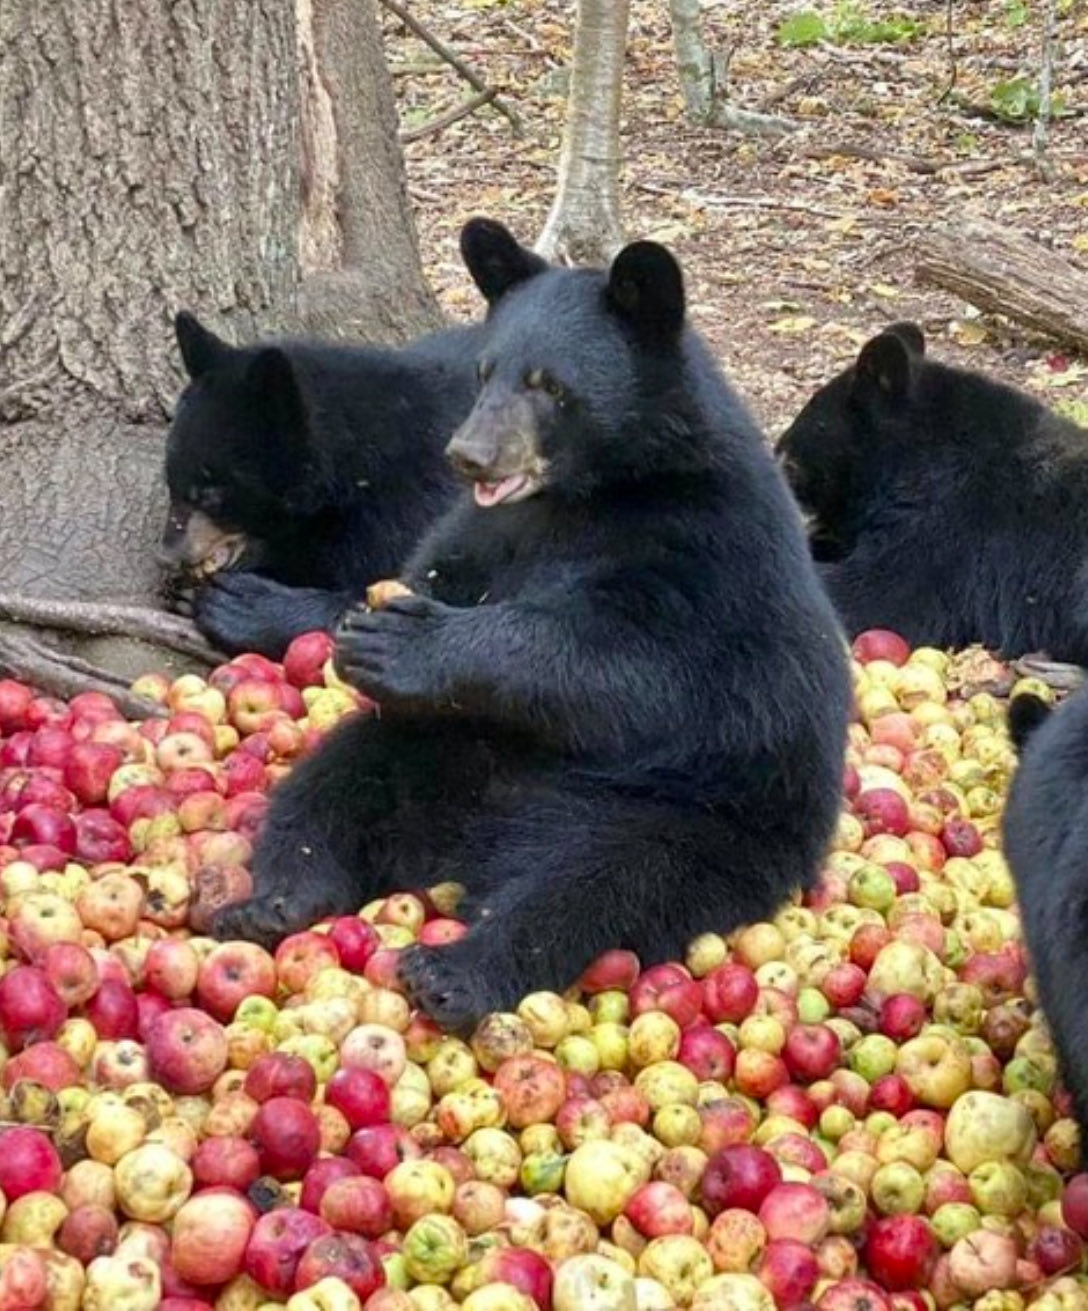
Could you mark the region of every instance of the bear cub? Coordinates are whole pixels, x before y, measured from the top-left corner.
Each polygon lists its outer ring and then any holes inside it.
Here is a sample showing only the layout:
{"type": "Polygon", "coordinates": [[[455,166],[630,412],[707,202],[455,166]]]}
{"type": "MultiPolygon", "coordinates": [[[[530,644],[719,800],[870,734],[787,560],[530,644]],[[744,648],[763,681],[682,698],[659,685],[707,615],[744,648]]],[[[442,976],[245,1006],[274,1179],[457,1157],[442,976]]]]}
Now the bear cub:
{"type": "Polygon", "coordinates": [[[777,444],[777,456],[810,523],[811,549],[850,636],[873,627],[894,629],[914,645],[962,647],[978,642],[1011,658],[1045,652],[1052,660],[1088,664],[1088,432],[1023,393],[991,379],[928,359],[922,331],[912,323],[895,324],[865,343],[856,362],[815,394],[777,444]]]}
{"type": "Polygon", "coordinates": [[[1020,694],[1010,703],[1008,728],[1022,758],[1011,785],[1003,821],[1004,851],[1016,883],[1024,935],[1037,984],[1039,999],[1058,1053],[1063,1081],[1072,1097],[1082,1131],[1088,1133],[1088,969],[1088,689],[1069,697],[1056,711],[1031,694],[1020,694]]]}
{"type": "Polygon", "coordinates": [[[681,954],[692,935],[769,917],[794,890],[812,885],[839,814],[849,689],[844,637],[811,563],[800,515],[761,435],[686,319],[681,269],[665,248],[645,241],[626,246],[607,271],[551,268],[496,223],[477,218],[462,231],[463,259],[490,306],[479,346],[476,404],[448,447],[449,460],[472,489],[429,533],[400,575],[413,593],[372,612],[356,607],[340,623],[336,658],[340,673],[380,703],[380,716],[350,718],[276,788],[254,856],[255,898],[219,911],[212,932],[271,942],[326,915],[348,913],[372,897],[453,879],[465,886],[468,933],[456,943],[406,952],[401,975],[417,1003],[447,1027],[459,1031],[535,989],[563,989],[607,947],[631,947],[646,964],[681,954]]]}
{"type": "Polygon", "coordinates": [[[308,630],[333,628],[340,613],[363,594],[366,585],[396,569],[436,516],[452,502],[458,484],[444,456],[445,444],[473,404],[477,328],[450,328],[398,349],[336,345],[312,340],[285,340],[232,348],[186,312],[176,318],[176,335],[190,382],[182,394],[167,440],[166,473],[170,504],[162,541],[162,562],[179,576],[172,583],[183,590],[194,581],[193,619],[214,645],[227,652],[254,651],[278,659],[293,637],[308,630]]]}

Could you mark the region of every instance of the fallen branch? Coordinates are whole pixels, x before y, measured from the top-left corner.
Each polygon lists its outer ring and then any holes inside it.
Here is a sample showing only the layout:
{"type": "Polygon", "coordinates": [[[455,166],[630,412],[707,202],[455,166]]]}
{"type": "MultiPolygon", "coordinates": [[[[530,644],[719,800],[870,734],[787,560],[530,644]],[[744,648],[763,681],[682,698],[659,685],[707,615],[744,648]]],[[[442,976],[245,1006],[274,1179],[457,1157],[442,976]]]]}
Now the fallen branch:
{"type": "Polygon", "coordinates": [[[441,130],[485,105],[494,101],[497,94],[494,88],[489,88],[420,126],[400,133],[399,138],[403,144],[411,143],[441,130]]]}
{"type": "MultiPolygon", "coordinates": [[[[484,80],[448,46],[431,32],[398,0],[381,0],[382,5],[392,13],[421,40],[453,68],[479,93],[490,90],[484,80]]],[[[494,107],[507,118],[516,136],[523,136],[523,125],[519,115],[505,100],[494,94],[491,101],[494,107]]]]}
{"type": "Polygon", "coordinates": [[[649,193],[713,207],[736,208],[773,209],[803,213],[834,220],[841,220],[852,216],[848,213],[819,207],[803,202],[767,196],[739,196],[703,193],[683,187],[679,182],[673,186],[665,186],[644,182],[634,182],[635,188],[649,193]]]}
{"type": "Polygon", "coordinates": [[[925,234],[918,246],[914,276],[918,281],[931,283],[954,293],[986,311],[995,312],[1075,347],[1079,352],[1088,353],[1088,274],[1044,247],[988,220],[969,217],[950,227],[925,234]]]}
{"type": "Polygon", "coordinates": [[[30,597],[0,593],[0,619],[52,629],[97,636],[122,636],[149,642],[214,665],[226,658],[211,647],[189,620],[147,607],[106,602],[53,601],[30,597]]]}
{"type": "Polygon", "coordinates": [[[901,165],[909,171],[925,175],[935,175],[945,166],[941,163],[916,156],[881,150],[870,146],[840,143],[836,144],[814,145],[804,147],[799,151],[805,158],[822,159],[838,156],[882,163],[893,163],[901,165]]]}
{"type": "Polygon", "coordinates": [[[84,692],[100,692],[110,697],[127,718],[142,719],[167,716],[167,707],[132,692],[126,680],[86,661],[51,649],[34,637],[0,632],[0,669],[48,694],[67,699],[84,692]]]}

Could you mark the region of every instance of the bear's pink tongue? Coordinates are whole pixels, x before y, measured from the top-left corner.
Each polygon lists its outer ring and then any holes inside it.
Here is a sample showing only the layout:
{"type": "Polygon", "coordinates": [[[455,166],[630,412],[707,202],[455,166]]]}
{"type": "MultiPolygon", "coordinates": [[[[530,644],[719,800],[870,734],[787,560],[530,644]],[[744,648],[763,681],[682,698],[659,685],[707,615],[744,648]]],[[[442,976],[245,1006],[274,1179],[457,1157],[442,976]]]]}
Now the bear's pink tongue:
{"type": "Polygon", "coordinates": [[[491,507],[500,503],[521,489],[526,481],[526,475],[519,474],[508,477],[496,483],[477,482],[473,485],[476,504],[484,508],[491,507]]]}

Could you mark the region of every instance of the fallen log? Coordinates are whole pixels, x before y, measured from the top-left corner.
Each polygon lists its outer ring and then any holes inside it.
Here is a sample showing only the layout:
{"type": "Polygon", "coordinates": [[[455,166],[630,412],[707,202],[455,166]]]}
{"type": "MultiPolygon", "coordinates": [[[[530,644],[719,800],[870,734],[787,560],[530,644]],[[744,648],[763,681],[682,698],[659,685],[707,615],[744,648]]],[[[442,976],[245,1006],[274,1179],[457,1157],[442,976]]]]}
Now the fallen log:
{"type": "Polygon", "coordinates": [[[967,218],[954,225],[928,233],[916,246],[915,278],[953,292],[986,312],[996,312],[1088,354],[1088,273],[1039,244],[987,219],[967,218]]]}

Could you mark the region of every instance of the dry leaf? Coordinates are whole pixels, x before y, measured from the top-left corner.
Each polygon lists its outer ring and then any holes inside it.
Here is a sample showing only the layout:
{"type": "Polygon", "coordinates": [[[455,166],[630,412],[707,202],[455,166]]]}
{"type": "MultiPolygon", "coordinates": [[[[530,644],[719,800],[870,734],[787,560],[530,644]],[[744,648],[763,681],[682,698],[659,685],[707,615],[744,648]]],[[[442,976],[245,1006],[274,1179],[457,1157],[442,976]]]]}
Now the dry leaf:
{"type": "Polygon", "coordinates": [[[983,344],[988,338],[988,333],[983,324],[976,322],[953,321],[949,329],[950,334],[960,345],[974,346],[983,344]]]}
{"type": "Polygon", "coordinates": [[[787,316],[768,325],[770,331],[781,334],[797,334],[805,332],[817,325],[817,319],[807,315],[787,316]]]}

